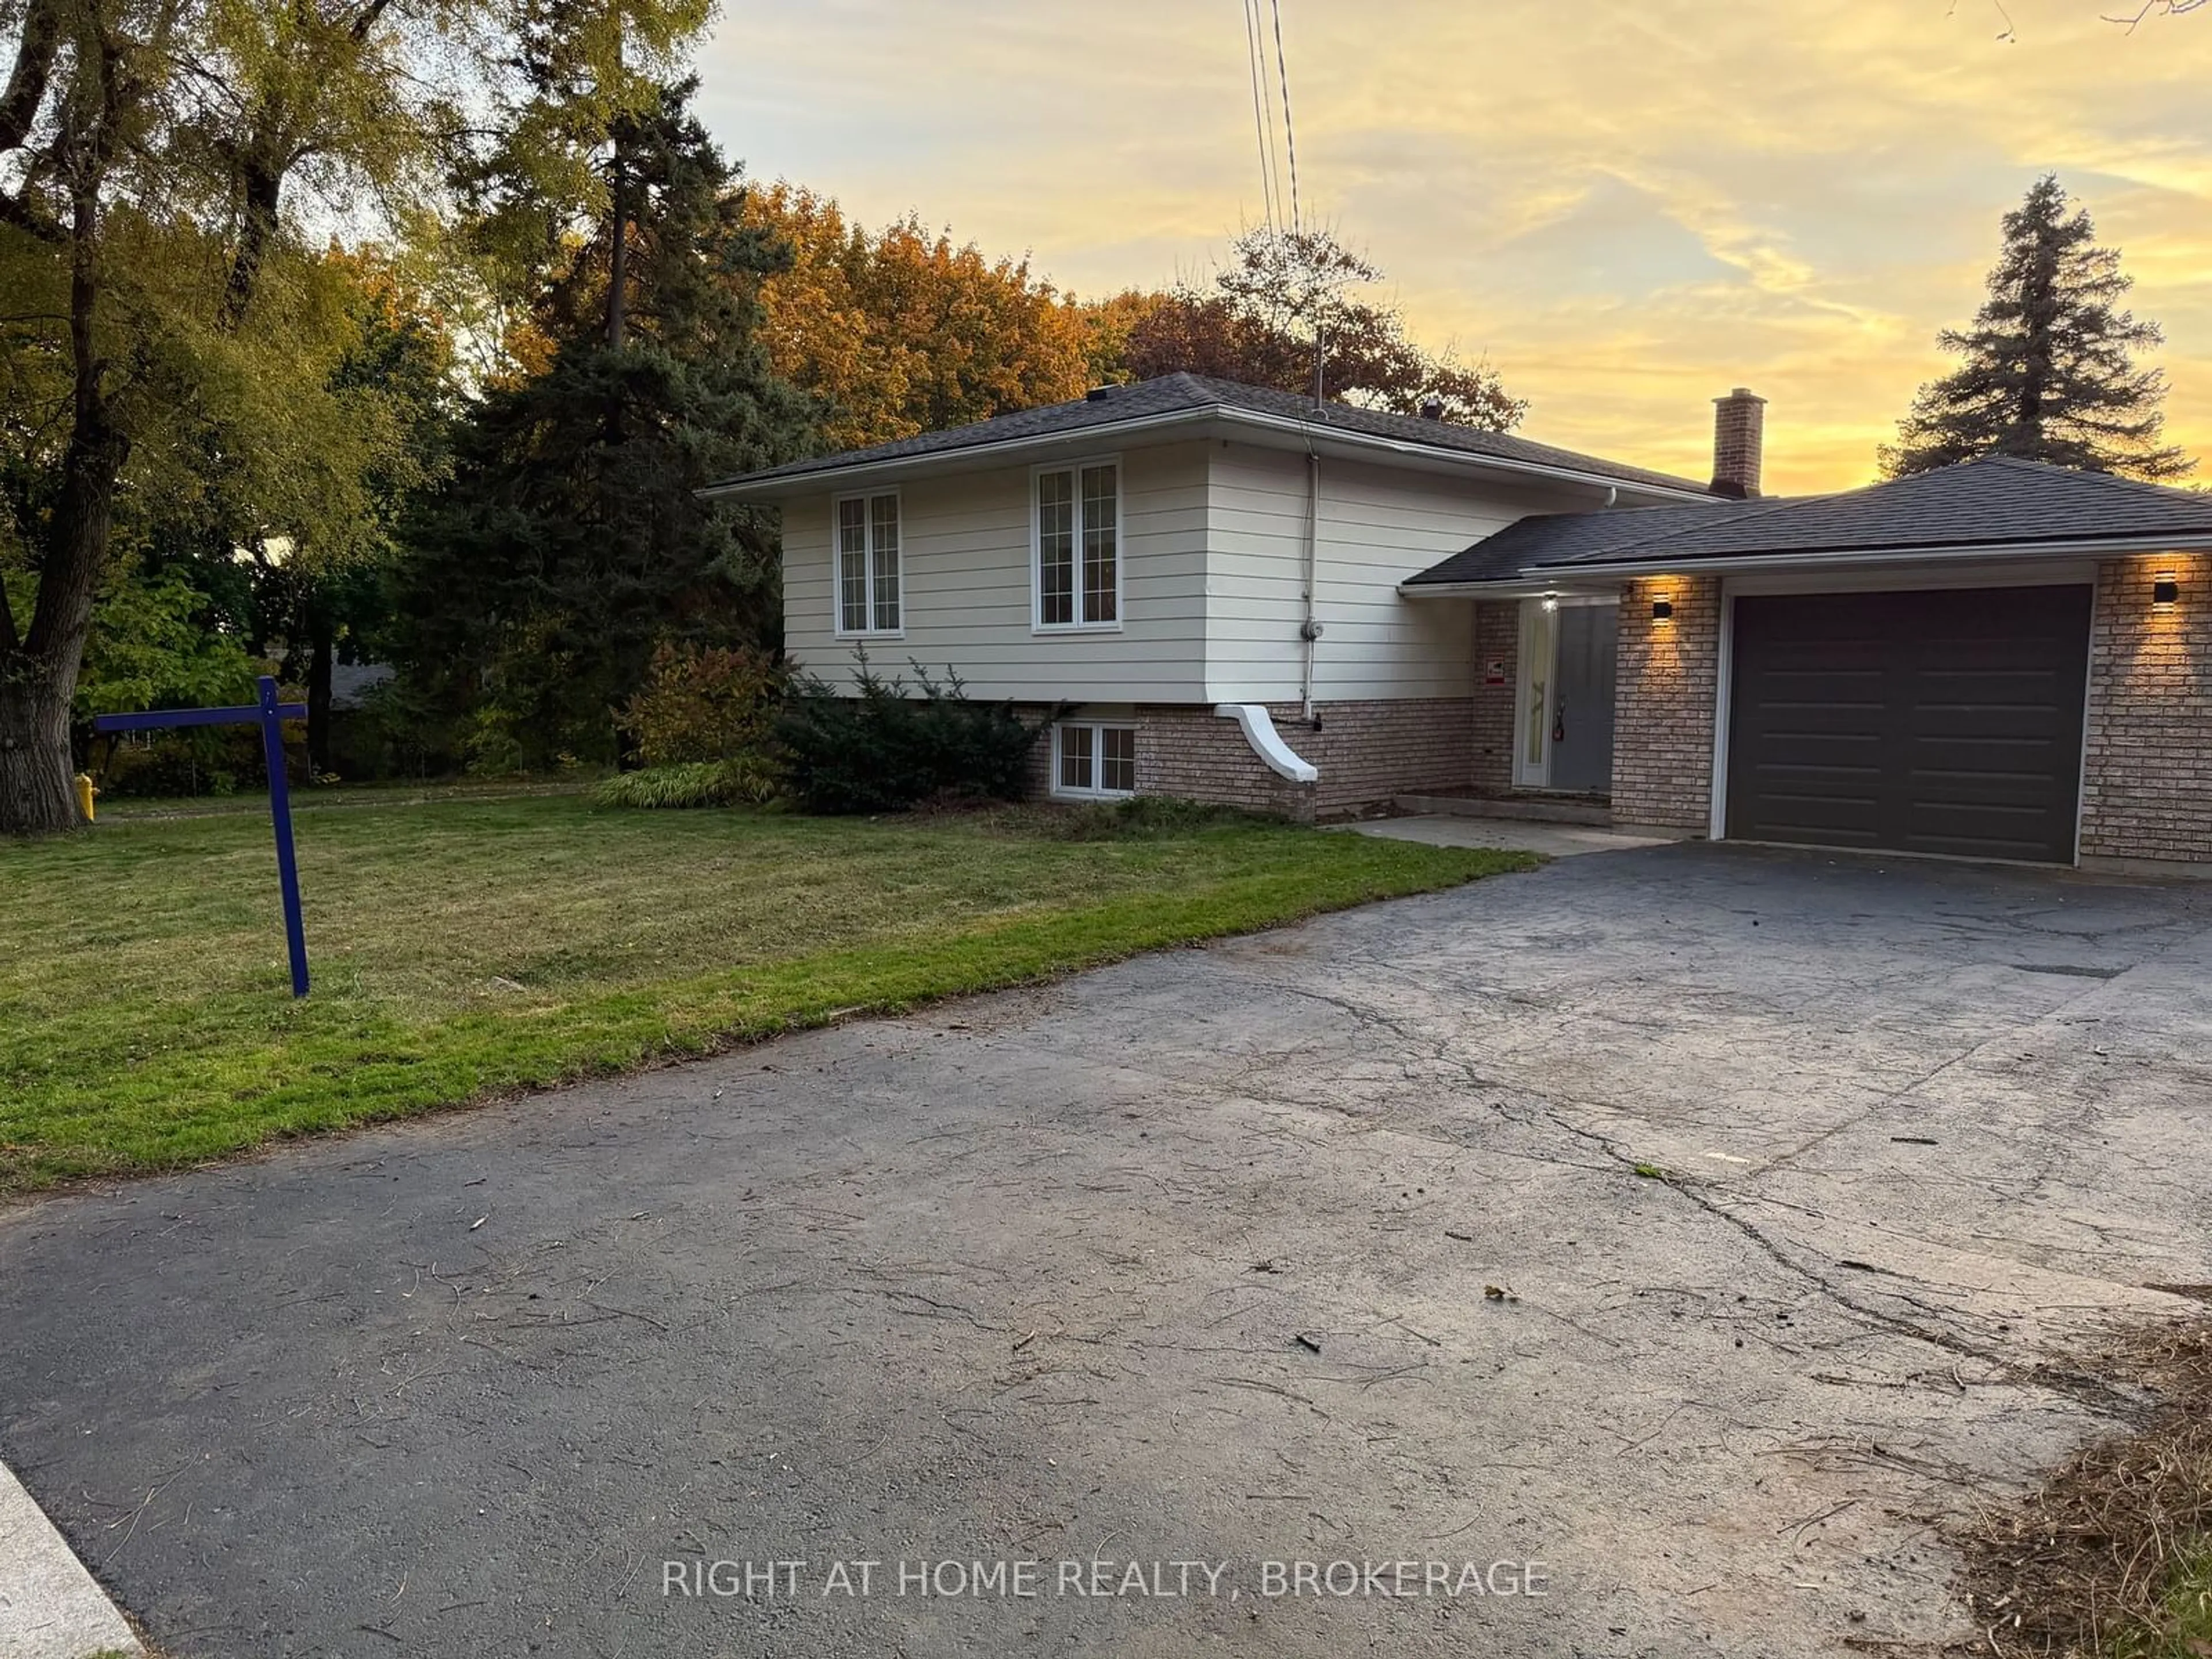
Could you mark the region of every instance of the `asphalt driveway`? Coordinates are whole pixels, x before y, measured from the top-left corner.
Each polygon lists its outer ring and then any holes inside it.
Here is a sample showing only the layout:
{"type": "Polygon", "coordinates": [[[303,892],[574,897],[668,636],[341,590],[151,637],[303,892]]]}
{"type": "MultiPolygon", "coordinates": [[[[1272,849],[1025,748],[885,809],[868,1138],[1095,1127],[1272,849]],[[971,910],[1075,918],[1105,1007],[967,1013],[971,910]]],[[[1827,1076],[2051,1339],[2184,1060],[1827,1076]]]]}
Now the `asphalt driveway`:
{"type": "Polygon", "coordinates": [[[1688,846],[1606,854],[1013,994],[793,1038],[719,1061],[295,1148],[240,1166],[26,1206],[0,1218],[0,1451],[110,1589],[173,1656],[345,1654],[1793,1654],[1964,1632],[1933,1517],[2030,1476],[2105,1425],[2110,1397],[2067,1356],[2107,1322],[2196,1305],[2153,1285],[2212,1282],[2212,890],[1688,846]],[[1411,1563],[1414,1577],[1353,1573],[1343,1563],[1411,1563]]]}

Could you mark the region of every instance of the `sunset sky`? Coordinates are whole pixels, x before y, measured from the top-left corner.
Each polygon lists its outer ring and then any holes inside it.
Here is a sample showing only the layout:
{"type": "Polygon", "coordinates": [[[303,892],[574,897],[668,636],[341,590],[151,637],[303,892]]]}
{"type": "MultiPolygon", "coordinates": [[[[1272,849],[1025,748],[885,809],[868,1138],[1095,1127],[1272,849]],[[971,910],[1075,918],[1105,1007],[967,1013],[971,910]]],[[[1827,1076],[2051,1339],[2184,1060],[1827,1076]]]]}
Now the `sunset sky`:
{"type": "MultiPolygon", "coordinates": [[[[1863,483],[1917,385],[1942,367],[1935,332],[1970,319],[1996,248],[1997,220],[2041,170],[2056,169],[2136,278],[2135,309],[2165,325],[2170,434],[2212,466],[2212,11],[2150,18],[2132,33],[2100,18],[2112,0],[1281,0],[1304,205],[1382,267],[1419,338],[1488,360],[1531,405],[1527,435],[1702,478],[1710,465],[1710,398],[1741,383],[1768,397],[1768,489],[1811,491],[1863,483]]],[[[754,177],[808,183],[873,224],[912,209],[991,252],[1030,251],[1040,272],[1084,295],[1200,275],[1239,225],[1261,215],[1259,159],[1238,0],[730,0],[699,64],[708,123],[754,177]]]]}

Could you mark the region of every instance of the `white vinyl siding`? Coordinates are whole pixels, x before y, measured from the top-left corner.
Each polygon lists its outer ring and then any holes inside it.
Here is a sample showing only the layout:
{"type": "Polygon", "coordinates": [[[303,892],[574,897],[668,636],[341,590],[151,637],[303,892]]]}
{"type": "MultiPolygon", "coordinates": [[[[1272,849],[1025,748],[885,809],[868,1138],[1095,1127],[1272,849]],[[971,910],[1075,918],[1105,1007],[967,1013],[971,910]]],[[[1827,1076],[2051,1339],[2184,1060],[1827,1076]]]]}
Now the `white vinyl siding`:
{"type": "MultiPolygon", "coordinates": [[[[1407,599],[1396,591],[1399,582],[1528,514],[1589,509],[1591,492],[1504,487],[1490,481],[1323,458],[1320,465],[1320,529],[1314,610],[1324,630],[1315,651],[1315,698],[1320,702],[1467,696],[1475,686],[1473,606],[1462,601],[1407,599]]],[[[1300,694],[1304,556],[1309,511],[1307,461],[1298,453],[1242,444],[1216,446],[1210,473],[1206,702],[1294,702],[1300,694]]]]}
{"type": "MultiPolygon", "coordinates": [[[[955,667],[975,697],[1048,703],[1195,703],[1204,697],[1206,444],[1186,441],[1124,451],[1118,459],[1115,565],[1116,625],[1109,629],[1039,629],[1035,617],[1033,468],[1025,465],[903,480],[900,487],[902,639],[896,651],[869,650],[877,670],[913,678],[909,658],[937,675],[955,667]]],[[[855,639],[834,626],[835,507],[828,491],[783,507],[786,646],[804,668],[833,684],[851,685],[855,639]]]]}
{"type": "Polygon", "coordinates": [[[900,498],[896,491],[838,498],[835,505],[836,574],[835,583],[836,633],[842,636],[896,635],[902,631],[900,498]]]}
{"type": "MultiPolygon", "coordinates": [[[[977,698],[1113,707],[1294,702],[1299,695],[1307,493],[1304,454],[1245,443],[1184,439],[1121,452],[905,478],[898,488],[895,580],[901,631],[896,649],[869,649],[878,671],[913,678],[910,659],[938,677],[951,667],[977,698]],[[1110,580],[1104,513],[1091,528],[1086,583],[1083,470],[1114,464],[1110,580]],[[1111,591],[1111,626],[1044,625],[1046,554],[1066,574],[1066,615],[1096,615],[1111,591]],[[1039,489],[1048,473],[1069,481],[1066,514],[1039,489]]],[[[1528,514],[1589,510],[1594,489],[1516,484],[1323,456],[1316,615],[1325,630],[1316,648],[1316,699],[1324,702],[1467,696],[1476,682],[1471,602],[1402,598],[1398,582],[1528,514]]],[[[828,490],[784,507],[786,644],[803,667],[834,684],[851,685],[854,647],[886,635],[848,634],[838,627],[838,505],[828,490]]],[[[1091,492],[1102,505],[1108,491],[1101,477],[1091,492]]]]}

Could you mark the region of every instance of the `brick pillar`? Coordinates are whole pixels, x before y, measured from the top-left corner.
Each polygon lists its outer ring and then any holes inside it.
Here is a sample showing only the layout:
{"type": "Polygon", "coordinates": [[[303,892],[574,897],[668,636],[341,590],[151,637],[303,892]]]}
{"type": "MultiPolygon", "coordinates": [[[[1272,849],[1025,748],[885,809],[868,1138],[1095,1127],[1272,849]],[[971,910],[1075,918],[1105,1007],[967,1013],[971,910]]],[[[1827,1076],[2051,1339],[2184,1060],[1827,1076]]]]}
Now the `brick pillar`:
{"type": "Polygon", "coordinates": [[[1717,681],[1720,605],[1720,580],[1713,576],[1664,576],[1632,580],[1625,586],[1619,614],[1618,674],[1611,810],[1616,824],[1662,827],[1704,836],[1709,831],[1717,681]],[[1673,616],[1664,621],[1653,618],[1652,604],[1662,598],[1672,602],[1673,616]]]}
{"type": "Polygon", "coordinates": [[[1486,793],[1504,793],[1512,786],[1520,615],[1518,601],[1484,601],[1476,603],[1474,623],[1475,684],[1473,699],[1474,746],[1471,781],[1477,791],[1486,793]],[[1498,683],[1492,684],[1491,667],[1498,666],[1503,677],[1498,683]]]}
{"type": "Polygon", "coordinates": [[[2083,809],[2080,850],[2083,859],[2200,863],[2212,860],[2212,556],[2174,555],[2106,560],[2098,567],[2090,655],[2088,709],[2084,746],[2083,809]],[[2167,607],[2155,604],[2154,585],[2164,577],[2177,582],[2177,599],[2167,607]]]}

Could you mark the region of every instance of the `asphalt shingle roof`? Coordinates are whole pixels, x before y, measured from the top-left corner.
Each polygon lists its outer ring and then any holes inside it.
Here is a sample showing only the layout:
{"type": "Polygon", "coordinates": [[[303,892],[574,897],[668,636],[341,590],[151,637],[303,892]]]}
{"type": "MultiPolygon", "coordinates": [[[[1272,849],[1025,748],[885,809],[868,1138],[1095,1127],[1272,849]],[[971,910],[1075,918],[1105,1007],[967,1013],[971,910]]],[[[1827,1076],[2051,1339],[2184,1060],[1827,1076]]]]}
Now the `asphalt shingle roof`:
{"type": "Polygon", "coordinates": [[[1409,585],[1509,580],[1595,564],[1681,562],[1732,556],[1844,552],[1865,549],[1946,548],[2212,535],[2212,496],[2010,457],[1992,456],[1860,489],[1820,496],[1727,501],[1525,518],[1409,580],[1409,585]]]}
{"type": "Polygon", "coordinates": [[[1188,374],[1178,374],[1103,389],[1103,395],[1013,413],[982,422],[763,470],[710,488],[762,483],[876,463],[959,451],[1024,439],[1046,439],[1145,417],[1187,412],[1196,417],[1212,411],[1243,411],[1308,422],[1340,432],[1583,473],[1627,483],[1703,492],[1702,483],[1550,446],[1514,435],[1484,431],[1449,422],[1328,402],[1316,409],[1310,398],[1188,374]]]}

